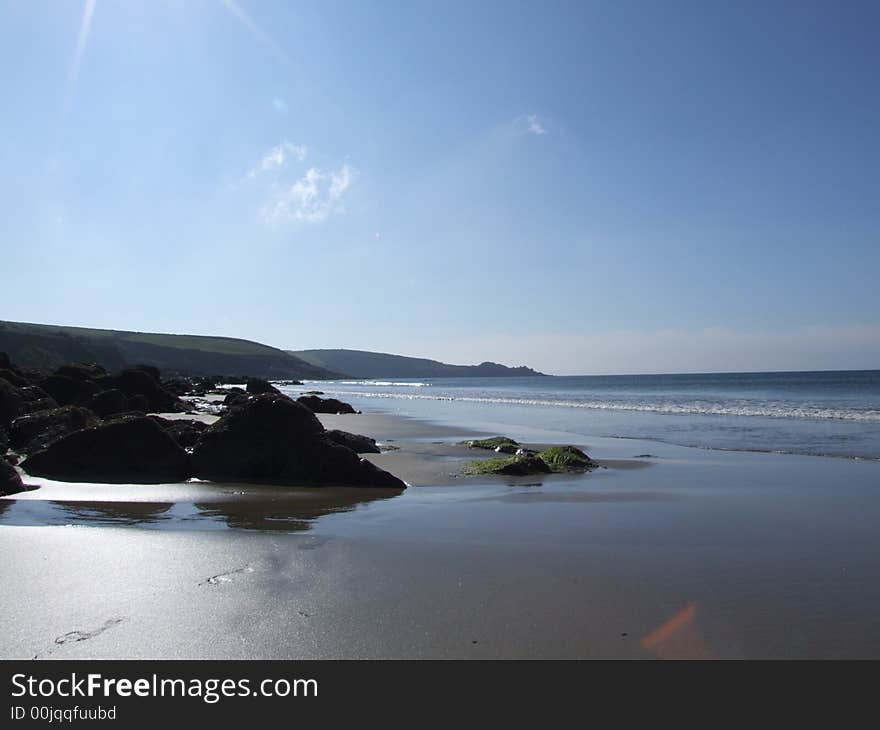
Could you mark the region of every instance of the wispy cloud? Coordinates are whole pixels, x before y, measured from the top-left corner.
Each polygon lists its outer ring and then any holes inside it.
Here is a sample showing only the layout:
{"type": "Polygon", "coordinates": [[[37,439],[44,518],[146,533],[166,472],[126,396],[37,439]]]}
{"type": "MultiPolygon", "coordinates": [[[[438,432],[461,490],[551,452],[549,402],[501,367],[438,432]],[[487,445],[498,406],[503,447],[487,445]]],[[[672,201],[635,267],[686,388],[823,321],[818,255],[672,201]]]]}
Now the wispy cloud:
{"type": "Polygon", "coordinates": [[[250,170],[247,177],[252,179],[264,173],[282,168],[291,159],[302,162],[307,155],[308,151],[307,147],[303,145],[294,145],[286,140],[267,152],[255,167],[250,170]]]}
{"type": "Polygon", "coordinates": [[[343,198],[354,180],[356,173],[354,169],[345,164],[335,170],[325,170],[314,167],[308,169],[303,176],[290,185],[276,188],[261,212],[261,217],[266,224],[273,225],[294,221],[316,223],[326,220],[330,215],[343,212],[343,198]]]}
{"type": "Polygon", "coordinates": [[[531,134],[538,135],[543,135],[547,133],[546,128],[537,115],[532,114],[525,117],[526,127],[526,131],[531,134]]]}
{"type": "Polygon", "coordinates": [[[66,114],[68,110],[76,89],[81,65],[88,39],[91,24],[96,2],[96,0],[86,0],[84,4],[83,13],[74,53],[74,57],[69,71],[67,87],[65,95],[63,112],[66,114]]]}

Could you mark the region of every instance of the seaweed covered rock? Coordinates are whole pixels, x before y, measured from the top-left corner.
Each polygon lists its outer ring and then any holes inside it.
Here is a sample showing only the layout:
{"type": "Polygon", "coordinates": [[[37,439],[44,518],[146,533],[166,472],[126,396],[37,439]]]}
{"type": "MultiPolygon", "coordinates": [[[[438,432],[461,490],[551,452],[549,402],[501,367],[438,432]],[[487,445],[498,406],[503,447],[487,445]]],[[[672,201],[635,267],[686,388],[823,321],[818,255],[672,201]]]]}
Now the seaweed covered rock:
{"type": "Polygon", "coordinates": [[[95,414],[89,410],[75,406],[64,406],[47,410],[38,411],[20,416],[12,424],[9,431],[10,444],[17,451],[27,454],[43,449],[56,440],[70,433],[92,426],[98,425],[99,420],[95,414]]]}
{"type": "Polygon", "coordinates": [[[550,473],[551,469],[541,458],[534,454],[525,454],[520,456],[509,456],[485,459],[471,462],[464,465],[462,472],[467,475],[487,475],[491,474],[513,476],[519,476],[550,473]]]}
{"type": "Polygon", "coordinates": [[[375,439],[362,435],[354,434],[344,431],[335,429],[324,432],[327,438],[358,453],[381,453],[376,443],[375,439]]]}
{"type": "Polygon", "coordinates": [[[586,453],[574,446],[567,445],[563,446],[552,446],[537,454],[550,467],[553,472],[577,472],[594,468],[598,466],[586,453]]]}
{"type": "Polygon", "coordinates": [[[358,412],[349,404],[334,398],[322,398],[315,396],[302,396],[297,398],[297,402],[305,406],[314,413],[333,414],[354,414],[358,412]]]}
{"type": "Polygon", "coordinates": [[[247,381],[246,388],[246,392],[250,394],[266,394],[264,393],[280,394],[280,392],[277,388],[267,381],[259,378],[251,378],[247,381]]]}
{"type": "Polygon", "coordinates": [[[513,455],[472,461],[464,465],[462,473],[468,475],[493,474],[515,476],[550,473],[583,472],[599,466],[586,454],[576,447],[568,445],[564,446],[551,446],[538,453],[520,446],[513,455]]]}
{"type": "Polygon", "coordinates": [[[313,484],[406,488],[402,481],[362,459],[353,451],[331,440],[314,414],[304,406],[282,395],[264,394],[253,396],[250,401],[233,409],[203,432],[194,448],[192,457],[194,476],[217,481],[253,481],[292,485],[313,484]]]}
{"type": "Polygon", "coordinates": [[[515,454],[521,448],[519,443],[508,437],[502,437],[500,436],[483,439],[478,439],[465,441],[464,444],[469,448],[475,448],[491,450],[501,453],[515,454]]]}
{"type": "Polygon", "coordinates": [[[153,421],[146,417],[133,417],[105,422],[100,425],[71,433],[55,441],[46,448],[33,454],[23,462],[22,467],[29,474],[67,481],[90,481],[124,483],[154,483],[183,481],[190,476],[189,457],[179,445],[153,421]]]}
{"type": "Polygon", "coordinates": [[[0,457],[0,496],[4,496],[13,494],[24,491],[26,489],[22,482],[20,475],[13,465],[7,462],[4,458],[0,457]]]}

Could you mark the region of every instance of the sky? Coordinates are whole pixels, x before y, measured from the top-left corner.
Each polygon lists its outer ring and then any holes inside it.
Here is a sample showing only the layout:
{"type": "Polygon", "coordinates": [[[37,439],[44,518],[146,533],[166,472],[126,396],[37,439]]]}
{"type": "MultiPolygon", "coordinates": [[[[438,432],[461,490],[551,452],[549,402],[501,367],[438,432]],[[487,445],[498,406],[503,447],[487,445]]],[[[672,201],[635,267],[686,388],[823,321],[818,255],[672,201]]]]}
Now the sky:
{"type": "Polygon", "coordinates": [[[564,374],[880,368],[880,6],[875,2],[455,2],[271,2],[267,0],[0,0],[0,220],[0,319],[108,328],[243,337],[286,349],[355,348],[471,363],[490,360],[564,374]]]}

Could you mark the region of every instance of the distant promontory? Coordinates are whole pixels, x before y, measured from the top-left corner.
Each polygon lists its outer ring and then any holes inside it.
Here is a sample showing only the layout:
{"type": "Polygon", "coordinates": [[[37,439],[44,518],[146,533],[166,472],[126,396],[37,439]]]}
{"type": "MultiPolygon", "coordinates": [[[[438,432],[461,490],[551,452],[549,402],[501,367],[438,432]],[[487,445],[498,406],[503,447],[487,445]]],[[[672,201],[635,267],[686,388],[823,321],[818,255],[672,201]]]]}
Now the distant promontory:
{"type": "Polygon", "coordinates": [[[429,359],[366,351],[341,349],[319,349],[313,350],[286,351],[291,355],[314,366],[328,370],[346,373],[354,377],[371,379],[378,378],[430,378],[453,377],[508,377],[541,376],[546,375],[525,366],[511,367],[487,361],[477,365],[453,365],[429,359]]]}

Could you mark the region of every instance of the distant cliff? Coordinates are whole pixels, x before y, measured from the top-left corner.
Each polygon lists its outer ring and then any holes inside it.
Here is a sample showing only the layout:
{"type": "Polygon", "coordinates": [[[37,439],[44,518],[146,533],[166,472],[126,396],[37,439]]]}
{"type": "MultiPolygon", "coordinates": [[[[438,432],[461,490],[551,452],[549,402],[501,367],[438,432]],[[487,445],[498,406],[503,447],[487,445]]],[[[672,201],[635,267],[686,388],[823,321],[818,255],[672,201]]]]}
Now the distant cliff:
{"type": "Polygon", "coordinates": [[[357,378],[412,378],[540,376],[545,375],[525,366],[509,367],[491,362],[484,362],[478,365],[452,365],[428,359],[356,350],[334,349],[287,351],[292,355],[318,367],[337,372],[343,372],[357,378]]]}
{"type": "Polygon", "coordinates": [[[281,350],[255,342],[233,338],[120,331],[0,321],[0,351],[7,352],[13,361],[22,367],[54,369],[68,362],[96,362],[111,370],[118,370],[130,365],[146,364],[156,366],[165,373],[177,373],[187,375],[245,375],[278,379],[327,379],[340,377],[338,372],[331,372],[303,361],[281,350]]]}

